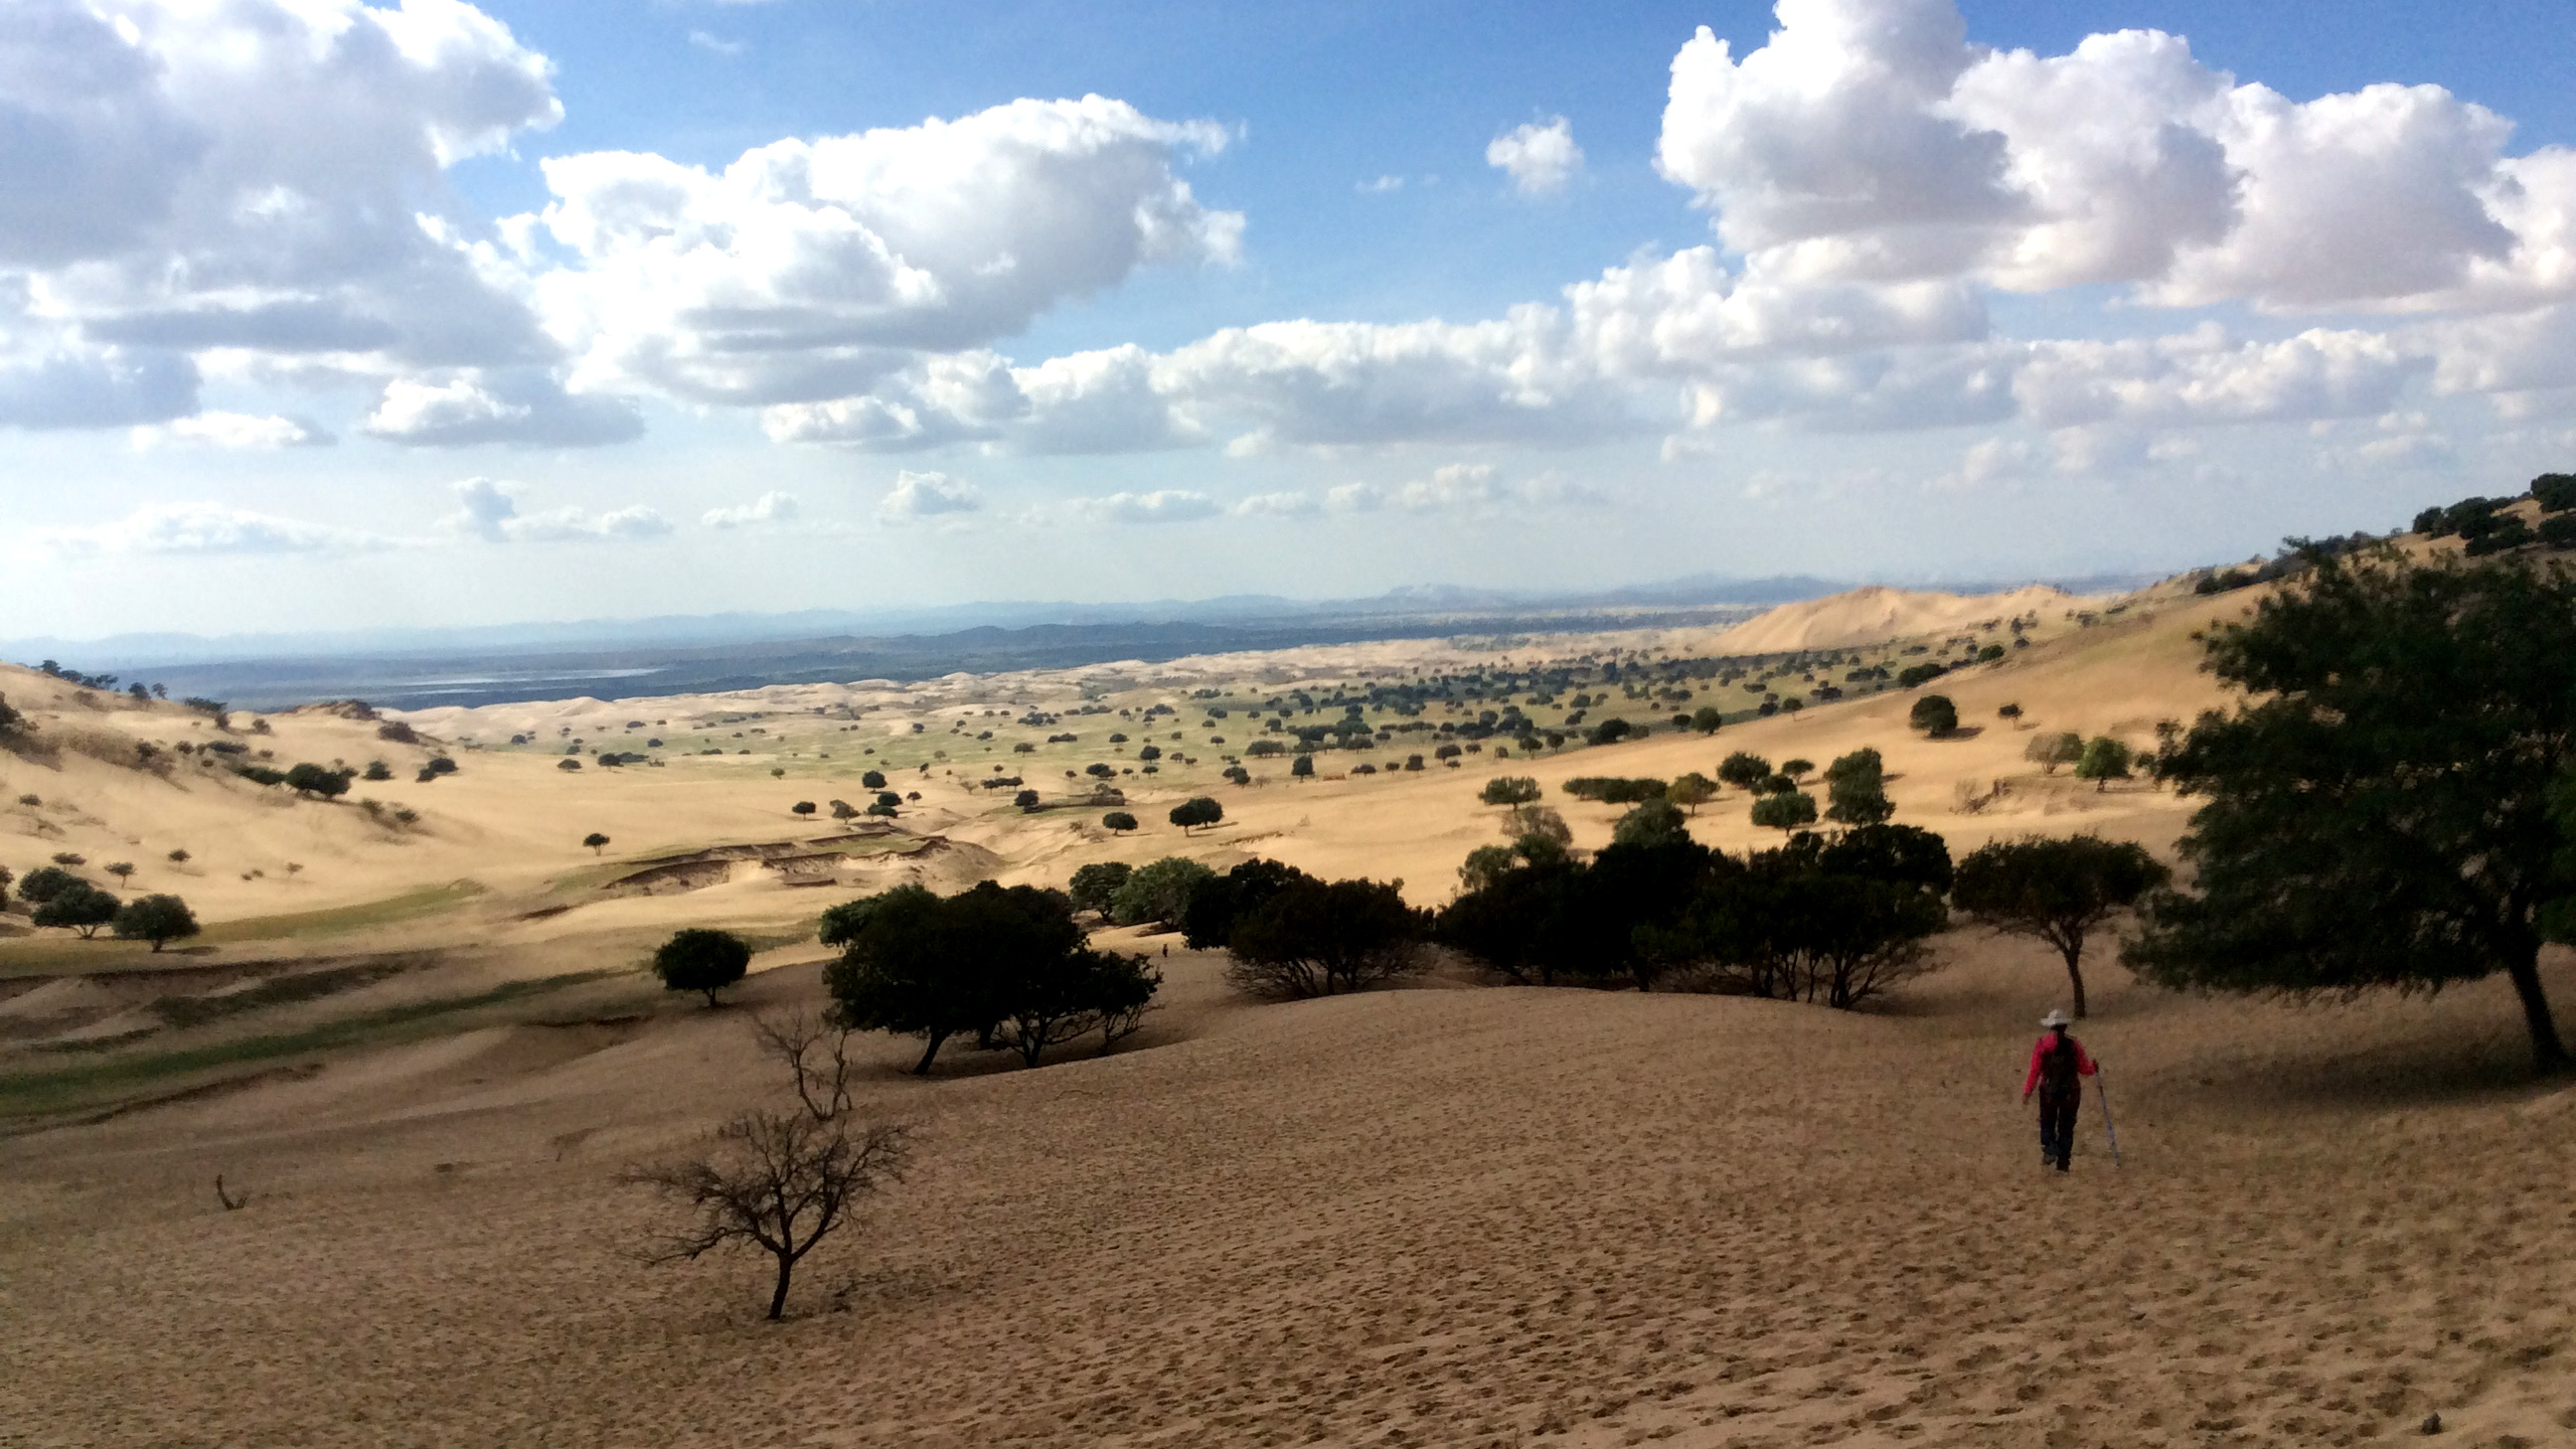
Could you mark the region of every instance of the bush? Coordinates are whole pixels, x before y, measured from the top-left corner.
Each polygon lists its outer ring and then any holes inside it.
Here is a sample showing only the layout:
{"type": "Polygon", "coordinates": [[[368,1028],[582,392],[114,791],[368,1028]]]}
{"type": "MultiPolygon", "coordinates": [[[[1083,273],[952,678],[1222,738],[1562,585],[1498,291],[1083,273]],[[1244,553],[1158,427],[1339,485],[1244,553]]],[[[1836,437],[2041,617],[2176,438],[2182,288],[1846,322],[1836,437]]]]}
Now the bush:
{"type": "Polygon", "coordinates": [[[308,763],[299,763],[285,773],[282,782],[302,796],[332,798],[347,792],[353,777],[350,771],[333,769],[308,763]]]}
{"type": "Polygon", "coordinates": [[[1895,682],[1900,689],[1913,689],[1947,672],[1946,666],[1932,661],[1906,667],[1898,672],[1895,682]]]}
{"type": "Polygon", "coordinates": [[[1229,982],[1252,994],[1277,999],[1305,998],[1356,990],[1421,969],[1421,943],[1431,934],[1429,917],[1403,902],[1399,883],[1349,880],[1326,883],[1303,877],[1293,881],[1233,923],[1228,949],[1233,959],[1226,972],[1229,982]]]}
{"type": "Polygon", "coordinates": [[[1934,694],[1920,697],[1913,704],[1909,712],[1909,725],[1936,738],[1945,737],[1955,732],[1959,726],[1959,718],[1955,705],[1947,696],[1934,694]]]}
{"type": "Polygon", "coordinates": [[[2576,510],[2576,474],[2553,473],[2541,475],[2533,479],[2528,491],[2537,502],[2543,515],[2552,515],[2576,510]]]}
{"type": "Polygon", "coordinates": [[[717,1005],[717,992],[740,981],[746,973],[750,952],[746,943],[728,931],[702,928],[681,929],[656,950],[650,966],[666,990],[702,992],[710,1009],[717,1005]]]}
{"type": "Polygon", "coordinates": [[[1663,798],[1668,788],[1667,782],[1651,778],[1577,777],[1565,781],[1560,787],[1564,792],[1577,798],[1616,804],[1632,804],[1646,800],[1663,798]]]}
{"type": "Polygon", "coordinates": [[[196,936],[201,929],[190,908],[177,895],[155,894],[142,897],[123,906],[113,918],[113,931],[118,938],[147,940],[154,953],[159,953],[168,941],[196,936]]]}
{"type": "Polygon", "coordinates": [[[1124,927],[1150,923],[1166,927],[1178,927],[1188,909],[1193,892],[1201,881],[1212,879],[1215,873],[1200,863],[1178,857],[1166,857],[1135,869],[1125,884],[1112,895],[1111,920],[1124,927]]]}

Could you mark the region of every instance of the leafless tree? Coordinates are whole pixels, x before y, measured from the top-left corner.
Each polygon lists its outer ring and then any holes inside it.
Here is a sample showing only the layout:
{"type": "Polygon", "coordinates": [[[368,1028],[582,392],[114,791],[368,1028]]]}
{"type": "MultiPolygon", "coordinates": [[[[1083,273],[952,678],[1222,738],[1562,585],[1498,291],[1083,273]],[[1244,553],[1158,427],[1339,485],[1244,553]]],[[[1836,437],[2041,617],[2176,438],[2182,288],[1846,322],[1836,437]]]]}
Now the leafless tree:
{"type": "Polygon", "coordinates": [[[831,1122],[850,1110],[848,1046],[851,1032],[833,1015],[800,1010],[785,1014],[762,1014],[754,1018],[753,1031],[762,1051],[785,1065],[793,1076],[796,1093],[809,1115],[819,1122],[831,1122]]]}
{"type": "Polygon", "coordinates": [[[714,1151],[695,1160],[629,1169],[619,1181],[652,1188],[689,1208],[695,1220],[646,1253],[647,1262],[687,1261],[727,1244],[754,1246],[775,1259],[775,1287],[766,1318],[781,1319],[795,1265],[830,1233],[844,1224],[856,1203],[902,1177],[910,1152],[910,1130],[898,1124],[874,1124],[855,1129],[842,1115],[826,1121],[802,1110],[793,1112],[752,1111],[737,1115],[717,1131],[714,1151]]]}

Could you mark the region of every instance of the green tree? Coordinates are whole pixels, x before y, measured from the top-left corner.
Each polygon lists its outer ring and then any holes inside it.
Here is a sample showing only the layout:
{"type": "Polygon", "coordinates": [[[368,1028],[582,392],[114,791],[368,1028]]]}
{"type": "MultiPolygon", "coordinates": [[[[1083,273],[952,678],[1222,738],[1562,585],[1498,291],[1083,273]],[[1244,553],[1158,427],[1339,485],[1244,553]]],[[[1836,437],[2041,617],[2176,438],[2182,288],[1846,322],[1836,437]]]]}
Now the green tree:
{"type": "Polygon", "coordinates": [[[1751,822],[1757,826],[1792,831],[1814,823],[1817,818],[1817,808],[1813,795],[1794,791],[1766,794],[1755,800],[1751,810],[1751,822]]]}
{"type": "Polygon", "coordinates": [[[1955,732],[1959,726],[1959,717],[1955,705],[1946,695],[1931,694],[1916,698],[1909,712],[1909,725],[1935,738],[1945,737],[1955,732]]]}
{"type": "Polygon", "coordinates": [[[1723,722],[1722,712],[1715,705],[1703,705],[1692,712],[1688,721],[1688,727],[1704,736],[1714,734],[1721,729],[1723,722]]]}
{"type": "Polygon", "coordinates": [[[117,877],[121,885],[130,883],[130,879],[137,869],[132,862],[115,862],[103,867],[108,873],[117,877]]]}
{"type": "Polygon", "coordinates": [[[2166,885],[2171,873],[2136,843],[2106,841],[2094,836],[2051,838],[2033,836],[1981,846],[1961,861],[1951,888],[1954,904],[1980,923],[2000,933],[2042,940],[2060,953],[2069,976],[2074,1016],[2087,1015],[2087,999],[2081,964],[2088,936],[2119,912],[2136,906],[2150,891],[2166,885]]]}
{"type": "Polygon", "coordinates": [[[610,837],[602,833],[593,832],[583,838],[581,844],[586,847],[593,849],[596,856],[602,853],[606,845],[611,843],[610,837]]]}
{"type": "Polygon", "coordinates": [[[1430,916],[1404,903],[1399,883],[1352,880],[1329,882],[1300,877],[1234,921],[1227,948],[1232,958],[1226,974],[1229,982],[1252,994],[1275,998],[1304,998],[1355,990],[1420,969],[1420,945],[1430,934],[1430,916]]]}
{"type": "Polygon", "coordinates": [[[860,815],[860,810],[844,800],[835,799],[828,802],[828,810],[835,820],[845,826],[860,815]]]}
{"type": "Polygon", "coordinates": [[[1667,784],[1664,798],[1674,804],[1686,808],[1694,818],[1697,807],[1713,798],[1717,792],[1716,783],[1696,772],[1687,772],[1667,784]]]}
{"type": "Polygon", "coordinates": [[[112,920],[114,934],[121,939],[138,939],[150,942],[152,951],[158,954],[168,941],[196,936],[201,929],[191,910],[179,896],[153,893],[123,905],[112,920]]]}
{"type": "Polygon", "coordinates": [[[1879,825],[1892,817],[1895,808],[1885,793],[1883,759],[1875,748],[1867,747],[1836,758],[1825,770],[1828,800],[1825,818],[1849,826],[1879,825]]]}
{"type": "Polygon", "coordinates": [[[799,801],[791,805],[791,813],[801,817],[809,817],[817,813],[818,808],[815,802],[809,801],[799,801]]]}
{"type": "Polygon", "coordinates": [[[1290,771],[1291,777],[1301,780],[1310,778],[1316,773],[1312,754],[1299,754],[1292,760],[1290,771]]]}
{"type": "Polygon", "coordinates": [[[63,892],[88,885],[67,869],[57,866],[44,866],[31,871],[18,884],[18,892],[22,900],[33,906],[44,904],[63,892]]]}
{"type": "Polygon", "coordinates": [[[84,940],[95,938],[99,929],[113,923],[122,907],[117,898],[83,881],[75,880],[72,885],[53,894],[37,906],[30,919],[35,926],[72,929],[84,940]]]}
{"type": "Polygon", "coordinates": [[[1783,762],[1779,768],[1779,773],[1789,778],[1794,782],[1802,782],[1805,776],[1814,772],[1816,767],[1812,761],[1802,758],[1793,758],[1783,762]]]}
{"type": "Polygon", "coordinates": [[[1471,893],[1491,888],[1523,863],[1520,854],[1510,845],[1487,845],[1471,850],[1458,870],[1463,893],[1471,893]]]}
{"type": "Polygon", "coordinates": [[[1033,789],[1023,789],[1015,793],[1014,800],[1015,806],[1025,812],[1034,812],[1041,803],[1041,793],[1033,789]]]}
{"type": "Polygon", "coordinates": [[[1193,797],[1172,808],[1168,816],[1171,823],[1182,828],[1186,836],[1195,827],[1218,824],[1223,818],[1223,808],[1219,802],[1209,797],[1193,797]]]}
{"type": "Polygon", "coordinates": [[[1112,811],[1102,817],[1102,826],[1114,834],[1122,834],[1138,829],[1138,823],[1134,815],[1123,811],[1112,811]]]}
{"type": "Polygon", "coordinates": [[[2080,736],[2072,732],[2049,732],[2035,735],[2025,748],[2025,758],[2040,765],[2044,775],[2053,775],[2060,766],[2072,764],[2081,759],[2084,751],[2084,742],[2080,736]]]}
{"type": "Polygon", "coordinates": [[[1503,776],[1490,779],[1479,793],[1480,804],[1510,807],[1536,801],[1541,798],[1541,789],[1534,777],[1503,776]]]}
{"type": "Polygon", "coordinates": [[[1665,796],[1644,801],[1634,806],[1613,825],[1613,844],[1651,847],[1691,841],[1683,811],[1665,796]]]}
{"type": "Polygon", "coordinates": [[[1775,773],[1769,762],[1762,757],[1741,751],[1728,755],[1717,768],[1718,781],[1749,793],[1754,792],[1775,773]]]}
{"type": "Polygon", "coordinates": [[[1166,857],[1135,869],[1126,883],[1112,897],[1111,918],[1119,925],[1130,926],[1150,923],[1167,927],[1179,925],[1190,905],[1192,892],[1201,882],[1215,878],[1215,873],[1202,863],[1179,857],[1166,857]]]}
{"type": "Polygon", "coordinates": [[[351,772],[300,762],[286,772],[283,781],[289,788],[306,797],[334,798],[348,790],[353,777],[351,772]]]}
{"type": "Polygon", "coordinates": [[[2133,755],[2127,744],[2103,735],[2087,742],[2075,765],[2074,773],[2077,778],[2093,780],[2097,785],[2097,792],[2106,790],[2109,780],[2130,778],[2133,755]]]}
{"type": "Polygon", "coordinates": [[[705,928],[687,928],[676,933],[655,950],[651,968],[666,990],[701,992],[709,1008],[718,1006],[717,992],[744,979],[750,954],[747,944],[730,932],[705,928]]]}
{"type": "Polygon", "coordinates": [[[2567,1064],[2537,969],[2542,905],[2568,892],[2556,858],[2567,840],[2549,808],[2549,787],[2576,755],[2576,573],[2519,559],[2411,565],[2388,549],[2344,559],[2322,558],[2296,583],[2258,602],[2251,622],[2215,627],[2203,642],[2210,671],[2248,696],[2231,714],[2205,713],[2160,768],[2183,793],[2208,797],[2179,847],[2194,883],[2148,897],[2144,930],[2123,956],[2146,979],[2181,988],[2345,995],[2380,987],[2412,992],[2504,972],[2519,995],[2536,1063],[2545,1072],[2567,1064]]]}
{"type": "Polygon", "coordinates": [[[861,778],[862,787],[870,791],[882,791],[886,786],[886,776],[880,771],[873,768],[864,772],[861,778]]]}
{"type": "Polygon", "coordinates": [[[2003,704],[1997,711],[1999,718],[2003,719],[2008,726],[2017,727],[2024,714],[2022,706],[2016,702],[2003,704]]]}
{"type": "Polygon", "coordinates": [[[1117,891],[1125,885],[1134,871],[1126,862],[1093,862],[1080,867],[1074,872],[1069,885],[1069,897],[1075,909],[1092,911],[1107,917],[1117,891]]]}

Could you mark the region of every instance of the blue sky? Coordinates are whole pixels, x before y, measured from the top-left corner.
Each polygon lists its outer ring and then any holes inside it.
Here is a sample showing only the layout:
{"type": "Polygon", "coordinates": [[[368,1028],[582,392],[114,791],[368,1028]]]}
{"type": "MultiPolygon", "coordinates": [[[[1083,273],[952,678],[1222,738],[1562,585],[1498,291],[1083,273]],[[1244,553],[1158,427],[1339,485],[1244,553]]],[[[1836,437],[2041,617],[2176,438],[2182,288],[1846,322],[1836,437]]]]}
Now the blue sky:
{"type": "Polygon", "coordinates": [[[559,4],[23,0],[0,68],[0,615],[0,635],[322,628],[1026,598],[1362,594],[1411,583],[1578,588],[1705,572],[1936,581],[2173,568],[2266,548],[2279,534],[2393,526],[2418,506],[2576,463],[2576,41],[2558,7],[1801,0],[1761,5],[559,4]]]}

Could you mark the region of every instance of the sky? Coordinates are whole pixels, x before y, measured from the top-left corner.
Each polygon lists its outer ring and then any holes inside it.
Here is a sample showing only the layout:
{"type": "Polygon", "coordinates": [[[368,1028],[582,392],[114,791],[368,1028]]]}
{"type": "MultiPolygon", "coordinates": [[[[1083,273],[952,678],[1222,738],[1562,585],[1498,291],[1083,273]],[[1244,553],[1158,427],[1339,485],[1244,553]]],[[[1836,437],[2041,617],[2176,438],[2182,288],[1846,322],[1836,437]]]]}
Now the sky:
{"type": "Polygon", "coordinates": [[[1779,5],[818,0],[359,5],[341,0],[0,0],[0,638],[397,627],[1013,600],[1366,595],[1414,584],[1560,591],[1710,574],[1934,583],[2162,571],[2268,552],[2282,536],[2398,527],[2420,507],[2576,467],[2576,32],[2557,3],[1784,0],[1779,5]]]}

